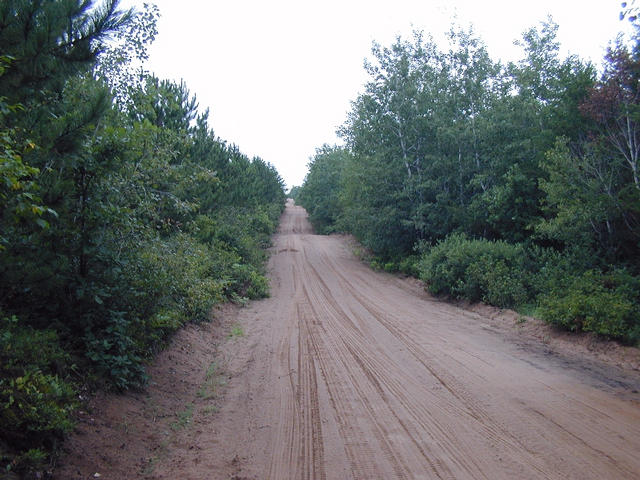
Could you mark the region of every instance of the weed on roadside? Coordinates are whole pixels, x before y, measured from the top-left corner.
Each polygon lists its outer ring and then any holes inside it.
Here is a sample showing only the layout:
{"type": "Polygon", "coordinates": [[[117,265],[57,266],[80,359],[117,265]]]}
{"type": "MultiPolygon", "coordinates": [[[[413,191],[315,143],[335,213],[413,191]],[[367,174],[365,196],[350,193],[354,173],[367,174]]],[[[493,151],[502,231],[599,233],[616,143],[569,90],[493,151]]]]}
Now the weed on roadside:
{"type": "Polygon", "coordinates": [[[201,385],[197,392],[198,397],[206,400],[212,397],[215,393],[216,382],[215,375],[216,377],[217,366],[215,362],[212,362],[207,369],[205,373],[205,381],[201,385]]]}
{"type": "Polygon", "coordinates": [[[229,338],[242,337],[244,336],[244,332],[242,326],[239,324],[235,324],[232,328],[230,334],[229,333],[229,338]]]}
{"type": "Polygon", "coordinates": [[[215,396],[217,392],[217,387],[225,384],[226,382],[220,372],[216,362],[212,362],[207,369],[205,373],[205,380],[200,387],[197,393],[197,397],[207,400],[215,396]]]}
{"type": "Polygon", "coordinates": [[[152,397],[148,397],[145,401],[144,414],[147,418],[151,418],[154,423],[159,419],[167,417],[168,415],[152,397]]]}
{"type": "Polygon", "coordinates": [[[214,404],[212,404],[207,406],[202,409],[202,414],[206,416],[209,415],[218,413],[220,409],[218,405],[214,404]]]}
{"type": "Polygon", "coordinates": [[[205,374],[205,378],[206,380],[210,380],[216,373],[217,369],[217,365],[215,361],[211,362],[205,374]]]}
{"type": "Polygon", "coordinates": [[[231,294],[231,301],[235,304],[239,306],[244,307],[248,306],[249,302],[249,298],[245,297],[246,296],[241,296],[234,292],[234,293],[231,294]]]}
{"type": "Polygon", "coordinates": [[[128,435],[130,432],[135,431],[135,425],[130,424],[127,417],[123,415],[123,419],[120,425],[119,425],[123,432],[128,435]]]}
{"type": "Polygon", "coordinates": [[[154,473],[155,467],[159,459],[158,458],[158,457],[153,456],[155,457],[150,457],[146,463],[143,467],[141,472],[142,476],[146,477],[150,477],[154,475],[154,473]]]}
{"type": "Polygon", "coordinates": [[[193,402],[186,405],[185,409],[177,414],[177,420],[170,425],[171,429],[175,431],[181,430],[191,423],[191,421],[193,416],[194,408],[193,402]]]}

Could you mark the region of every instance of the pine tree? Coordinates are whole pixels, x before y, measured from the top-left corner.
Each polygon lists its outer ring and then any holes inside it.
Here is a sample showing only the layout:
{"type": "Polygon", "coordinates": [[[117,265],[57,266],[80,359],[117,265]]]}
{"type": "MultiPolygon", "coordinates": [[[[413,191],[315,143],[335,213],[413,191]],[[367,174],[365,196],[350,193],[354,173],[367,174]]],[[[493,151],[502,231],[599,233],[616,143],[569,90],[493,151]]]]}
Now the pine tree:
{"type": "Polygon", "coordinates": [[[119,0],[107,0],[97,7],[92,0],[6,0],[0,3],[0,54],[12,58],[12,63],[0,80],[0,95],[6,96],[10,103],[20,103],[26,106],[38,102],[49,100],[52,94],[60,94],[67,79],[76,74],[89,71],[108,38],[124,27],[131,20],[131,13],[118,10],[119,0]]]}

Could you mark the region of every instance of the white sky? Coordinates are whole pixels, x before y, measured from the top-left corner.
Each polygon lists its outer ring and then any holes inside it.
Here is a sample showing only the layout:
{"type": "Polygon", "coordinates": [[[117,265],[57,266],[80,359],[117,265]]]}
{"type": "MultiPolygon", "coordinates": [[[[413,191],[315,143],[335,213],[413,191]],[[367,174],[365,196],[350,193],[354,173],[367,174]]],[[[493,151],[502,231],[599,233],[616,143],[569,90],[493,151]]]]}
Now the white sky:
{"type": "MultiPolygon", "coordinates": [[[[372,40],[388,46],[398,33],[407,37],[414,28],[433,34],[435,38],[447,31],[456,15],[458,24],[466,26],[471,23],[494,59],[516,60],[520,50],[512,45],[525,29],[538,24],[550,14],[559,26],[558,36],[564,51],[574,53],[599,65],[607,45],[629,22],[619,22],[620,1],[616,0],[387,0],[180,0],[154,0],[160,9],[159,34],[150,51],[151,57],[147,67],[161,78],[184,79],[191,92],[197,96],[201,109],[210,108],[210,126],[219,137],[237,145],[248,157],[259,156],[275,166],[289,187],[302,184],[309,159],[323,143],[340,143],[334,132],[344,121],[351,102],[361,90],[366,79],[362,61],[369,56],[372,40]]],[[[122,6],[142,6],[143,0],[123,0],[122,6]]]]}

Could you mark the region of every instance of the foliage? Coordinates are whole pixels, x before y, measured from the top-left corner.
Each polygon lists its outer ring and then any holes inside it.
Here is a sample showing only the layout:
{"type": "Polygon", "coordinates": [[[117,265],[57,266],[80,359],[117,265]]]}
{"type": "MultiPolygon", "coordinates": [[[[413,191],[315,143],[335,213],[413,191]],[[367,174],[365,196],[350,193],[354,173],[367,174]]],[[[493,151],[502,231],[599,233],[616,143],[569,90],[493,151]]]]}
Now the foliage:
{"type": "Polygon", "coordinates": [[[104,47],[106,41],[123,30],[131,21],[131,12],[118,10],[118,0],[106,0],[96,7],[93,2],[74,0],[60,0],[53,2],[31,2],[23,0],[5,0],[0,5],[0,53],[15,59],[0,80],[0,90],[8,99],[9,103],[19,103],[32,110],[42,111],[57,107],[53,95],[58,94],[63,90],[67,79],[84,72],[92,67],[98,54],[104,47]]]}
{"type": "Polygon", "coordinates": [[[530,237],[535,223],[541,217],[541,202],[544,196],[537,180],[546,176],[539,163],[560,134],[572,139],[579,137],[589,120],[580,114],[580,106],[594,82],[594,69],[576,57],[560,58],[556,37],[557,27],[551,20],[526,31],[520,44],[524,54],[521,61],[504,66],[491,59],[484,44],[471,29],[452,28],[448,35],[449,45],[444,48],[418,31],[409,39],[398,38],[389,46],[373,45],[372,56],[364,65],[370,80],[356,100],[340,132],[346,143],[346,151],[330,162],[323,151],[312,160],[308,176],[298,195],[320,231],[335,229],[350,231],[366,246],[385,259],[410,255],[418,242],[433,243],[454,232],[466,232],[474,236],[520,242],[530,237]]]}
{"type": "Polygon", "coordinates": [[[101,53],[94,67],[94,75],[108,85],[113,95],[113,99],[119,109],[128,110],[132,108],[132,97],[143,85],[148,77],[148,73],[144,69],[144,62],[149,59],[148,48],[158,34],[157,23],[160,14],[159,9],[155,4],[144,3],[142,11],[129,11],[130,20],[116,38],[112,38],[110,42],[103,44],[101,53]]]}
{"type": "Polygon", "coordinates": [[[542,166],[549,177],[540,181],[541,187],[546,194],[544,205],[549,216],[540,220],[536,229],[541,235],[567,245],[576,244],[591,250],[600,250],[611,258],[634,255],[640,230],[638,226],[638,213],[640,213],[640,191],[634,188],[629,175],[626,175],[621,157],[604,154],[598,144],[586,144],[572,154],[564,139],[559,139],[555,148],[549,151],[542,166]]]}
{"type": "Polygon", "coordinates": [[[0,3],[0,281],[2,352],[0,383],[2,422],[0,433],[1,468],[42,469],[69,427],[77,388],[129,389],[145,385],[145,362],[165,344],[172,333],[186,323],[209,320],[212,306],[226,300],[243,301],[268,295],[269,285],[264,273],[265,253],[285,203],[284,183],[273,166],[257,157],[251,159],[216,136],[208,125],[208,112],[198,112],[198,103],[185,84],[159,79],[143,70],[148,45],[156,35],[157,8],[147,5],[142,12],[120,11],[116,0],[104,0],[100,5],[82,1],[30,2],[14,0],[0,3]]]}
{"type": "Polygon", "coordinates": [[[606,273],[596,270],[589,270],[568,280],[568,288],[555,289],[541,296],[538,312],[543,319],[554,325],[573,331],[593,332],[612,338],[620,339],[636,344],[640,341],[640,313],[638,309],[640,302],[639,294],[640,288],[640,279],[620,270],[606,273]]]}
{"type": "Polygon", "coordinates": [[[295,186],[291,187],[289,192],[287,195],[287,196],[295,201],[297,201],[299,193],[300,193],[301,186],[295,186]]]}
{"type": "Polygon", "coordinates": [[[328,234],[335,230],[340,213],[339,199],[338,197],[340,184],[342,179],[342,170],[348,158],[348,153],[342,148],[325,145],[316,151],[316,155],[312,158],[309,164],[309,171],[297,197],[296,201],[308,211],[309,219],[319,234],[328,234]]]}
{"type": "MultiPolygon", "coordinates": [[[[35,177],[40,170],[25,163],[23,159],[23,153],[34,148],[33,142],[27,139],[20,145],[17,139],[18,135],[18,128],[10,126],[0,127],[0,213],[5,224],[27,220],[33,221],[42,228],[46,228],[49,224],[43,215],[48,214],[55,215],[54,211],[44,206],[37,193],[38,187],[35,177]]],[[[20,104],[9,105],[5,97],[0,97],[0,125],[5,125],[5,117],[24,110],[20,104]]],[[[0,56],[0,79],[12,63],[12,58],[7,56],[0,56]]],[[[9,237],[0,234],[0,250],[4,249],[9,237]]]]}
{"type": "Polygon", "coordinates": [[[472,301],[482,301],[503,307],[511,307],[525,303],[529,298],[526,280],[527,275],[523,268],[524,248],[520,245],[514,245],[501,241],[475,240],[456,234],[448,237],[429,250],[423,257],[418,265],[421,279],[426,282],[430,291],[437,295],[447,295],[472,301]]]}
{"type": "MultiPolygon", "coordinates": [[[[446,46],[419,32],[385,46],[375,43],[364,68],[369,77],[339,132],[346,144],[335,152],[319,151],[310,164],[309,173],[297,196],[321,233],[337,229],[350,232],[370,251],[372,268],[417,273],[434,293],[515,308],[539,306],[548,321],[572,329],[585,329],[632,342],[638,334],[635,316],[640,307],[637,296],[625,294],[640,273],[640,184],[638,179],[640,99],[640,28],[631,47],[619,40],[608,50],[600,79],[592,65],[575,56],[561,57],[556,25],[551,18],[525,31],[517,43],[523,51],[520,60],[505,65],[492,60],[482,40],[470,29],[451,27],[446,46]]],[[[637,25],[637,7],[624,7],[623,15],[637,25]]]]}
{"type": "Polygon", "coordinates": [[[420,255],[413,255],[407,256],[402,258],[398,261],[397,266],[398,271],[410,276],[415,277],[419,277],[420,273],[418,267],[420,259],[420,255]]]}
{"type": "Polygon", "coordinates": [[[68,363],[68,356],[61,348],[56,333],[51,330],[36,331],[14,317],[7,317],[3,315],[0,318],[0,423],[2,427],[2,436],[0,440],[0,460],[7,465],[8,469],[21,473],[32,469],[41,469],[46,466],[47,452],[56,446],[72,427],[70,415],[74,406],[74,390],[71,384],[62,377],[67,375],[65,368],[68,363]]]}

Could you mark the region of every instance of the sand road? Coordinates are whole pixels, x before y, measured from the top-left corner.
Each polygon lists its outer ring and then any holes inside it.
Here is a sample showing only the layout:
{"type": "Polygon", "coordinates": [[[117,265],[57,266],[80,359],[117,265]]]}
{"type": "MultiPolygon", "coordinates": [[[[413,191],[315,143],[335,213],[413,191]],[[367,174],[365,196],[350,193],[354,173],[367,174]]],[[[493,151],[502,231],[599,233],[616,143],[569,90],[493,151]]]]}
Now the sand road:
{"type": "Polygon", "coordinates": [[[409,291],[406,281],[372,271],[353,256],[343,238],[313,235],[303,209],[288,203],[270,261],[272,297],[240,311],[246,336],[227,353],[231,379],[225,403],[210,427],[202,426],[192,439],[199,449],[163,472],[163,478],[305,479],[640,479],[640,408],[637,395],[628,393],[638,384],[618,385],[559,357],[525,349],[495,333],[475,314],[409,291]],[[218,453],[207,461],[207,451],[218,453]]]}

